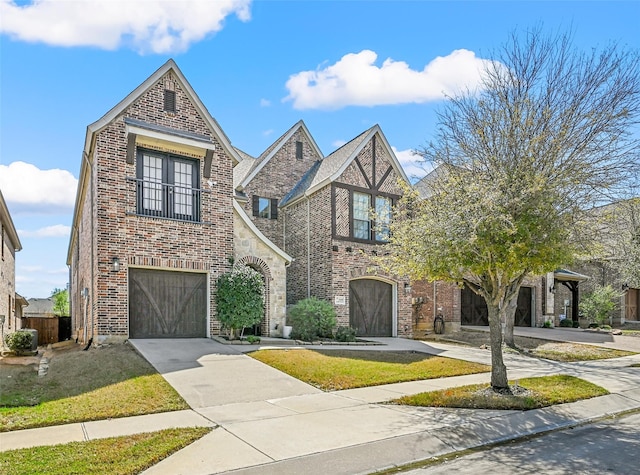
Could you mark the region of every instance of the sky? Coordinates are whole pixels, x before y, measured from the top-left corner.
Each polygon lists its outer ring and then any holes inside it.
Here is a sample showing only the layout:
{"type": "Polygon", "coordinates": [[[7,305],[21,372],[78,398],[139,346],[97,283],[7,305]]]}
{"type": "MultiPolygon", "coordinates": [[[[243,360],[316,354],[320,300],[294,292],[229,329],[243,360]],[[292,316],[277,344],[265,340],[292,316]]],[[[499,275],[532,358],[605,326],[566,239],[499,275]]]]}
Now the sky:
{"type": "Polygon", "coordinates": [[[303,119],[325,156],[375,124],[379,125],[410,177],[421,177],[426,169],[412,152],[429,142],[437,129],[437,111],[447,95],[478,83],[479,68],[510,33],[540,27],[549,34],[572,31],[576,48],[587,51],[615,42],[628,49],[640,50],[640,1],[502,1],[410,1],[122,0],[52,0],[22,1],[0,0],[0,186],[24,249],[16,254],[16,291],[27,298],[49,296],[54,288],[63,288],[68,284],[67,250],[86,127],[104,115],[171,57],[234,145],[255,157],[299,120],[303,119]]]}

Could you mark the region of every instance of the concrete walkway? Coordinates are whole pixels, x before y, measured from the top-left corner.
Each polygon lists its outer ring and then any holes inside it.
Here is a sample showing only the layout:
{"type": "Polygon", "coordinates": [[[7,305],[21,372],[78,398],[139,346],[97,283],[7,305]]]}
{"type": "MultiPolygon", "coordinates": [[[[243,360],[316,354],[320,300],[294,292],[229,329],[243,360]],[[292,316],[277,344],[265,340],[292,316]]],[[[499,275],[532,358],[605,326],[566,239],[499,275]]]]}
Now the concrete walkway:
{"type": "MultiPolygon", "coordinates": [[[[166,427],[201,426],[215,427],[211,433],[147,470],[145,474],[211,474],[215,473],[272,474],[359,474],[422,460],[456,451],[575,425],[617,413],[640,409],[640,369],[628,367],[633,362],[640,363],[640,355],[610,360],[565,364],[505,353],[505,359],[511,379],[559,373],[576,375],[607,388],[613,394],[584,401],[524,412],[402,407],[382,403],[406,394],[489,381],[489,374],[473,375],[403,383],[325,393],[254,360],[241,352],[257,349],[253,346],[231,346],[203,340],[135,340],[131,343],[150,361],[189,403],[193,410],[185,411],[0,434],[0,450],[151,431],[166,427]]],[[[438,343],[388,338],[376,340],[383,344],[375,350],[409,350],[485,363],[490,363],[490,351],[438,343]]]]}

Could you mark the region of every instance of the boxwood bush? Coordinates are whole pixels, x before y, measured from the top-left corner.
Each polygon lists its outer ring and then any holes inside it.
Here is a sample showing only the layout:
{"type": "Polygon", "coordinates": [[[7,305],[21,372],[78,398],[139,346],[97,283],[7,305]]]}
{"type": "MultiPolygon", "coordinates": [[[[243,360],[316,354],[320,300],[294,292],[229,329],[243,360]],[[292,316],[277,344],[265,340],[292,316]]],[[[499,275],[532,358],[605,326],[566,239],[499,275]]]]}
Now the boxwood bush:
{"type": "Polygon", "coordinates": [[[335,311],[332,305],[328,302],[312,297],[300,301],[289,309],[288,319],[292,329],[291,338],[307,341],[312,341],[318,338],[333,338],[333,331],[337,325],[337,320],[335,311]]]}
{"type": "Polygon", "coordinates": [[[5,336],[5,342],[9,349],[18,353],[31,350],[32,340],[33,337],[31,332],[19,330],[9,334],[5,336]]]}

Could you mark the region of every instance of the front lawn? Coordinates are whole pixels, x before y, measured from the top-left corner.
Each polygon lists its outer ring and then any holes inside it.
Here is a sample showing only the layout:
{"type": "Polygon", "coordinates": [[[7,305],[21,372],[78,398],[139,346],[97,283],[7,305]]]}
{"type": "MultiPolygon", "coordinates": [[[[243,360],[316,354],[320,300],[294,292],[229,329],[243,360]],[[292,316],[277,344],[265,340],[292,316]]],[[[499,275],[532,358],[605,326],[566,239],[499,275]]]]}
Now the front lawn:
{"type": "Polygon", "coordinates": [[[324,390],[339,390],[409,381],[439,378],[487,372],[491,369],[486,365],[413,352],[380,351],[370,350],[326,350],[287,349],[283,350],[260,350],[249,354],[249,355],[298,379],[324,390]]]}
{"type": "Polygon", "coordinates": [[[35,367],[0,364],[0,431],[5,431],[153,413],[188,409],[188,405],[168,383],[157,373],[153,367],[130,346],[126,344],[82,351],[77,345],[70,348],[55,350],[47,375],[39,378],[35,367]]]}
{"type": "Polygon", "coordinates": [[[516,388],[513,380],[510,384],[514,394],[510,395],[500,394],[493,392],[488,385],[471,385],[423,393],[407,396],[391,401],[392,404],[432,407],[469,408],[474,409],[527,410],[576,401],[609,394],[606,389],[576,377],[564,375],[549,376],[520,379],[516,388]]]}
{"type": "Polygon", "coordinates": [[[157,463],[171,454],[199,439],[212,429],[206,428],[183,428],[163,430],[158,432],[72,443],[62,445],[37,447],[0,452],[0,473],[16,475],[37,475],[99,474],[122,475],[130,475],[137,474],[157,463]]]}
{"type": "Polygon", "coordinates": [[[634,355],[634,352],[613,349],[589,345],[570,343],[548,342],[538,346],[529,352],[535,356],[556,361],[565,362],[573,362],[595,360],[615,358],[634,355]]]}

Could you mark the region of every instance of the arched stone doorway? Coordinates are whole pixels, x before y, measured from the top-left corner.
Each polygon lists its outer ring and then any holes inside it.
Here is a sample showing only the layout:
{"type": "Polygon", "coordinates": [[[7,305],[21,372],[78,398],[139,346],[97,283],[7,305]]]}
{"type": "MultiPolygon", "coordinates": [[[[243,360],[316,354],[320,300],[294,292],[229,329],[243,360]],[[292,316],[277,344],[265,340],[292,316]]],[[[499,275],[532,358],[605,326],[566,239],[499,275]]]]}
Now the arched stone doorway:
{"type": "Polygon", "coordinates": [[[246,256],[237,260],[237,263],[243,265],[250,267],[258,272],[262,275],[264,283],[264,315],[259,325],[245,329],[244,334],[248,335],[252,334],[258,336],[264,335],[269,336],[270,312],[270,283],[272,280],[272,276],[269,267],[265,261],[255,256],[246,256]]]}

